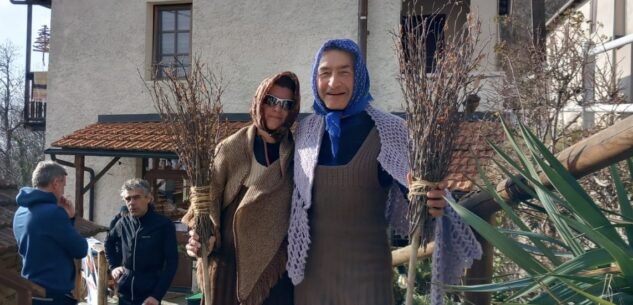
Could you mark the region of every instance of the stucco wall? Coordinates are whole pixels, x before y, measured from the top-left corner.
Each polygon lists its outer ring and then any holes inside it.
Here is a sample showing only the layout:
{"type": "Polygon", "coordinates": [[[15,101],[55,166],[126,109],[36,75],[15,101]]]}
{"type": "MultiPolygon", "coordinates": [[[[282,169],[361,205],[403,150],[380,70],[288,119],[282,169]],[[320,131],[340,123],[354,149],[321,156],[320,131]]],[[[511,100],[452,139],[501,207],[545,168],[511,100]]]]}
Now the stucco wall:
{"type": "Polygon", "coordinates": [[[633,16],[633,0],[626,0],[624,6],[625,12],[625,16],[627,16],[624,21],[625,25],[624,27],[625,29],[625,33],[628,34],[633,34],[633,21],[630,20],[630,17],[633,16]]]}
{"type": "MultiPolygon", "coordinates": [[[[49,75],[49,99],[46,137],[47,145],[63,136],[94,122],[99,114],[127,114],[155,112],[140,76],[147,77],[152,53],[152,6],[157,3],[182,3],[182,1],[102,0],[54,0],[52,6],[52,29],[49,75]]],[[[295,1],[281,0],[259,1],[240,0],[232,1],[208,1],[192,0],[192,53],[200,55],[202,60],[218,71],[228,83],[223,99],[226,112],[247,112],[256,87],[263,78],[278,71],[291,70],[298,74],[302,89],[302,112],[311,112],[311,96],[310,71],[315,52],[326,39],[338,37],[357,39],[357,23],[358,1],[349,0],[295,1]]],[[[369,0],[368,31],[368,62],[372,92],[377,105],[389,111],[402,111],[400,88],[395,79],[397,72],[397,62],[394,56],[393,40],[388,31],[395,30],[400,21],[401,1],[369,0]]],[[[125,179],[140,174],[139,160],[123,158],[96,185],[96,222],[106,226],[121,204],[118,189],[125,179]]],[[[492,15],[496,14],[496,1],[486,0],[472,1],[477,4],[484,31],[495,28],[492,15]]],[[[99,172],[111,158],[86,157],[86,165],[99,172]]],[[[70,174],[66,194],[74,194],[74,175],[70,174]]],[[[84,198],[86,217],[88,212],[88,195],[84,198]]],[[[61,156],[68,161],[74,161],[68,156],[61,156]]],[[[489,43],[488,50],[492,50],[493,43],[489,43]]]]}
{"type": "MultiPolygon", "coordinates": [[[[155,113],[138,72],[145,76],[148,65],[147,57],[151,52],[151,39],[147,38],[151,30],[151,7],[153,3],[171,3],[175,1],[143,1],[55,0],[52,9],[52,30],[50,61],[50,89],[46,136],[47,145],[65,135],[96,121],[99,114],[155,113]]],[[[302,112],[310,112],[311,98],[310,72],[314,54],[325,39],[337,37],[357,38],[357,1],[326,0],[322,1],[243,1],[193,1],[192,46],[194,54],[200,54],[202,61],[222,71],[222,76],[229,82],[223,99],[226,112],[246,112],[258,83],[268,75],[283,70],[291,70],[299,75],[302,86],[302,112]]],[[[395,110],[400,106],[399,89],[395,80],[396,62],[393,58],[392,41],[387,32],[399,23],[400,2],[370,1],[368,51],[373,94],[380,107],[395,110]]],[[[96,185],[96,223],[106,225],[121,205],[118,190],[124,179],[138,174],[138,161],[134,159],[122,159],[96,185]]],[[[109,158],[86,157],[86,165],[98,171],[108,162],[109,158]]],[[[74,174],[69,176],[66,194],[74,195],[74,174]]],[[[88,198],[86,194],[84,209],[88,214],[88,198]]],[[[70,156],[61,156],[66,160],[73,162],[70,156]]]]}
{"type": "Polygon", "coordinates": [[[615,0],[600,0],[597,6],[596,17],[596,21],[599,25],[595,28],[598,34],[606,36],[609,40],[613,38],[614,32],[615,0]]]}
{"type": "MultiPolygon", "coordinates": [[[[73,131],[95,122],[98,114],[143,113],[155,112],[143,92],[143,83],[137,73],[137,69],[142,69],[145,49],[144,35],[145,27],[144,19],[145,3],[140,1],[55,0],[52,5],[51,26],[57,29],[52,33],[49,72],[49,104],[47,112],[46,146],[50,148],[50,143],[73,131]]],[[[134,159],[122,159],[96,185],[96,194],[95,221],[106,226],[121,203],[118,190],[124,179],[135,176],[137,166],[134,159]]],[[[99,172],[110,159],[106,158],[86,157],[86,165],[99,172]]],[[[65,193],[74,200],[74,169],[67,168],[69,174],[65,193]]],[[[84,197],[84,217],[88,218],[89,198],[87,193],[84,197]]],[[[58,156],[58,158],[73,162],[72,156],[58,156]]],[[[87,185],[89,177],[86,172],[84,181],[87,185]]]]}
{"type": "MultiPolygon", "coordinates": [[[[620,85],[623,89],[624,94],[626,95],[629,102],[633,101],[633,44],[629,44],[617,50],[617,55],[618,69],[617,74],[621,76],[620,85]]],[[[633,34],[633,20],[631,20],[631,16],[633,16],[633,0],[624,0],[624,11],[623,16],[625,16],[623,21],[624,25],[624,35],[629,35],[633,34]]]]}

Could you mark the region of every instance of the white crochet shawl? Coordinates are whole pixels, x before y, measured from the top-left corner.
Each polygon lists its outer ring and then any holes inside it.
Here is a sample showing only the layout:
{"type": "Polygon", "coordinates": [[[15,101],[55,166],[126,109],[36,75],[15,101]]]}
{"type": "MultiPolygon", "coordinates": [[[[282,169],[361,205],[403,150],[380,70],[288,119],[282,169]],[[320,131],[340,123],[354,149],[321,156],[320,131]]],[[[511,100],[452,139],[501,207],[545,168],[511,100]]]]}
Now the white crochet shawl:
{"type": "MultiPolygon", "coordinates": [[[[292,198],[291,217],[288,235],[288,256],[287,269],[290,277],[295,285],[299,284],[303,279],[310,241],[310,231],[308,217],[308,212],[312,203],[312,190],[314,179],[314,171],[316,167],[324,130],[324,116],[313,114],[301,120],[296,136],[294,167],[294,177],[295,185],[292,198]]],[[[394,180],[389,192],[385,215],[394,233],[405,237],[408,230],[408,222],[406,216],[408,204],[397,183],[407,186],[406,175],[409,170],[407,141],[408,137],[406,125],[403,119],[392,114],[381,111],[371,106],[367,106],[365,110],[373,120],[378,131],[381,144],[381,148],[377,159],[382,167],[394,180]]],[[[469,267],[472,262],[472,255],[481,257],[481,249],[469,227],[463,224],[455,212],[447,208],[445,215],[436,222],[436,245],[448,242],[448,247],[435,247],[436,251],[444,249],[451,249],[461,253],[443,253],[442,258],[435,259],[440,253],[434,253],[434,269],[442,270],[442,272],[434,272],[433,283],[454,283],[455,277],[458,281],[465,268],[469,267]],[[467,250],[466,258],[461,254],[462,250],[467,250]],[[446,229],[458,231],[447,234],[446,229]],[[453,246],[454,240],[458,244],[453,246]]],[[[438,296],[441,300],[441,289],[438,296]]]]}

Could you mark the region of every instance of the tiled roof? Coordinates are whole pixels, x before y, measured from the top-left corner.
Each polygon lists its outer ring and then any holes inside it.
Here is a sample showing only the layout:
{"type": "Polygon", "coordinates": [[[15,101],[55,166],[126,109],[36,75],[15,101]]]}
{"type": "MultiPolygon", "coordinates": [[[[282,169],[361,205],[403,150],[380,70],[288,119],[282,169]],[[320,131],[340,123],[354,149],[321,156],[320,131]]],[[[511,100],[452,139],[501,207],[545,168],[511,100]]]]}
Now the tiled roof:
{"type": "MultiPolygon", "coordinates": [[[[96,123],[74,132],[52,143],[52,146],[67,148],[102,150],[116,150],[162,152],[173,152],[174,146],[162,122],[126,122],[124,123],[96,123]]],[[[497,144],[503,140],[503,132],[499,123],[488,121],[469,121],[461,123],[459,134],[455,144],[453,159],[449,167],[449,174],[446,179],[449,183],[449,188],[467,191],[472,190],[473,184],[467,177],[477,178],[478,174],[475,165],[475,157],[480,159],[483,165],[495,154],[486,142],[487,139],[497,144]]],[[[228,135],[251,123],[250,122],[230,122],[228,135]]]]}
{"type": "Polygon", "coordinates": [[[473,183],[467,177],[476,179],[480,176],[475,165],[475,159],[479,158],[481,165],[486,165],[495,153],[486,141],[490,141],[497,144],[504,140],[504,135],[500,124],[496,122],[488,121],[461,122],[458,137],[454,144],[453,158],[449,166],[449,175],[445,178],[449,183],[449,188],[458,190],[469,191],[473,189],[473,183]]]}
{"type": "MultiPolygon", "coordinates": [[[[89,125],[66,136],[59,140],[53,142],[51,146],[67,148],[105,150],[141,151],[162,152],[173,152],[175,147],[167,130],[162,122],[117,122],[115,123],[97,123],[89,125]]],[[[228,122],[229,135],[240,128],[249,124],[249,122],[228,122]]]]}

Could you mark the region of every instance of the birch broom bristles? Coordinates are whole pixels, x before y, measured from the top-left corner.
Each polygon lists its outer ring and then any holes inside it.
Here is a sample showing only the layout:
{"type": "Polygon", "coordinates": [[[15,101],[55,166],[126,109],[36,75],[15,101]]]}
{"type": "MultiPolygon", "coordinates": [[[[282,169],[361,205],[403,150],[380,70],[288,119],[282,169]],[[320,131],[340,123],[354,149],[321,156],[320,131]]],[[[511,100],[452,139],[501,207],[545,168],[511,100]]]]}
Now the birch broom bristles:
{"type": "MultiPolygon", "coordinates": [[[[435,22],[440,14],[433,14],[423,20],[415,17],[422,14],[414,12],[415,3],[403,23],[398,34],[393,35],[400,69],[400,74],[398,78],[405,101],[404,105],[407,116],[407,124],[409,135],[409,159],[413,181],[409,187],[410,207],[409,211],[411,254],[408,269],[406,305],[412,305],[415,285],[417,251],[420,246],[426,247],[431,238],[433,230],[431,218],[428,212],[426,193],[435,188],[447,173],[449,164],[452,158],[453,145],[462,115],[459,114],[460,100],[474,90],[468,86],[478,79],[474,74],[482,57],[480,52],[475,52],[478,46],[479,22],[471,15],[467,15],[467,22],[463,25],[451,24],[452,28],[457,30],[449,37],[438,37],[438,33],[446,33],[448,25],[435,22]],[[426,47],[430,39],[436,39],[436,54],[430,54],[434,59],[431,73],[427,73],[427,60],[426,47]],[[443,30],[433,26],[440,24],[443,30]]],[[[456,3],[449,3],[451,10],[455,9],[456,3]]]]}
{"type": "Polygon", "coordinates": [[[210,182],[212,178],[216,147],[227,132],[227,125],[222,119],[222,109],[221,98],[224,88],[221,80],[202,64],[196,56],[192,64],[191,71],[183,78],[179,78],[176,69],[166,69],[164,79],[155,80],[149,89],[155,106],[173,139],[176,149],[176,153],[185,169],[187,177],[191,184],[190,191],[190,208],[182,220],[195,230],[202,242],[201,255],[198,259],[198,264],[204,271],[202,281],[204,299],[205,303],[211,305],[213,296],[210,276],[208,272],[208,256],[211,250],[207,248],[207,240],[219,232],[213,232],[214,228],[209,212],[211,207],[210,188],[210,182]]]}

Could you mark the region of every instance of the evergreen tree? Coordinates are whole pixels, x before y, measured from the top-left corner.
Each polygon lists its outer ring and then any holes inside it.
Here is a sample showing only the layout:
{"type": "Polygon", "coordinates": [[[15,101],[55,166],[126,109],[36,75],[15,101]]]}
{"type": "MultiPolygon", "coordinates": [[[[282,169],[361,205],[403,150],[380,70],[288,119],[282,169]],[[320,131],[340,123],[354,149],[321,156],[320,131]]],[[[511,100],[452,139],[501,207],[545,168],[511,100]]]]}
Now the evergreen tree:
{"type": "Polygon", "coordinates": [[[42,53],[42,64],[45,65],[45,54],[49,52],[50,42],[50,29],[47,25],[43,25],[38,31],[38,36],[34,42],[33,51],[42,53]]]}

